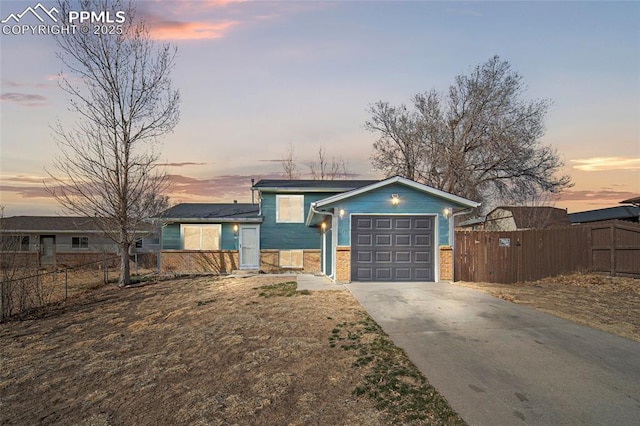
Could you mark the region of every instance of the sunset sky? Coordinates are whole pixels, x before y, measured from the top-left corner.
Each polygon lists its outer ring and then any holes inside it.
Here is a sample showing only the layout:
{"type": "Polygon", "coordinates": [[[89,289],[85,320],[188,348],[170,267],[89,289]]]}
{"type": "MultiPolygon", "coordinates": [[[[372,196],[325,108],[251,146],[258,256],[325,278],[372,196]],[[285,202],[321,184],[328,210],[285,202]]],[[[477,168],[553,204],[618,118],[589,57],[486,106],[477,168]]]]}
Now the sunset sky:
{"type": "MultiPolygon", "coordinates": [[[[342,156],[358,179],[381,178],[369,162],[376,136],[364,130],[369,105],[383,99],[394,104],[409,103],[414,94],[434,89],[445,92],[456,77],[497,54],[523,76],[529,99],[549,98],[553,103],[546,120],[546,134],[541,142],[556,148],[575,184],[555,205],[571,212],[618,205],[621,200],[640,195],[640,2],[480,2],[374,1],[326,2],[304,1],[156,1],[138,1],[138,12],[149,23],[154,39],[176,43],[179,49],[173,82],[182,94],[181,120],[174,132],[163,139],[162,159],[173,183],[170,196],[172,203],[250,201],[250,179],[282,177],[281,159],[290,143],[303,171],[322,145],[330,156],[342,156]]],[[[50,127],[59,119],[71,125],[76,118],[66,111],[68,100],[56,83],[56,75],[63,70],[51,35],[0,34],[0,205],[5,206],[4,216],[57,214],[63,211],[42,189],[56,149],[50,127]]],[[[1,1],[0,20],[37,5],[38,1],[1,1]]],[[[55,2],[39,1],[48,8],[55,2]]]]}

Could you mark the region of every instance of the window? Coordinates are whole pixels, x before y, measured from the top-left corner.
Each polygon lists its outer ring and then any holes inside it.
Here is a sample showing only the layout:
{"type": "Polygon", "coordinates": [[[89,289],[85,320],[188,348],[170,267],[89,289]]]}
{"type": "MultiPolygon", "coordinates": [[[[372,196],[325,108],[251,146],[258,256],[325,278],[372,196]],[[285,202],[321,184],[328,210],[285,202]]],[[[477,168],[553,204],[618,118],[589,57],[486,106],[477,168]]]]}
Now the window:
{"type": "Polygon", "coordinates": [[[0,251],[6,252],[13,251],[29,251],[29,236],[3,236],[0,242],[0,251]]]}
{"type": "Polygon", "coordinates": [[[88,249],[89,247],[88,241],[88,237],[72,237],[72,249],[88,249]]]}
{"type": "Polygon", "coordinates": [[[279,266],[283,268],[303,268],[303,250],[281,250],[279,253],[279,266]]]}
{"type": "Polygon", "coordinates": [[[221,225],[216,224],[214,225],[181,225],[181,229],[183,242],[183,250],[219,250],[220,248],[221,225]]]}
{"type": "Polygon", "coordinates": [[[281,223],[304,223],[304,195],[276,195],[276,222],[281,223]]]}
{"type": "Polygon", "coordinates": [[[140,249],[143,248],[143,239],[140,238],[135,241],[135,247],[136,249],[140,249]]]}

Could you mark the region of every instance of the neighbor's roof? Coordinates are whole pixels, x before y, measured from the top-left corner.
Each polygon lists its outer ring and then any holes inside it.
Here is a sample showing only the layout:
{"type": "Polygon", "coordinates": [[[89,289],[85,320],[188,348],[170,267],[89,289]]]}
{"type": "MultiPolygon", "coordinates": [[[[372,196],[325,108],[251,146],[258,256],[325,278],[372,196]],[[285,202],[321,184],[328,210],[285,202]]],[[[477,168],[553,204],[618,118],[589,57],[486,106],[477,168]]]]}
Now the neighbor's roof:
{"type": "Polygon", "coordinates": [[[221,222],[224,221],[260,221],[259,214],[259,207],[257,204],[241,203],[229,203],[225,204],[217,203],[181,203],[167,210],[160,215],[161,220],[170,219],[184,221],[198,221],[209,220],[221,222]]]}
{"type": "Polygon", "coordinates": [[[284,180],[264,179],[257,182],[252,188],[268,192],[337,192],[348,191],[376,183],[380,181],[376,180],[284,180]]]}
{"type": "Polygon", "coordinates": [[[621,220],[638,218],[640,214],[640,207],[634,206],[617,206],[608,208],[579,212],[569,214],[569,218],[572,223],[584,223],[601,221],[619,219],[621,220]]]}
{"type": "Polygon", "coordinates": [[[498,210],[505,210],[511,212],[513,218],[517,229],[521,229],[544,228],[556,226],[565,226],[571,224],[566,210],[558,208],[546,206],[500,206],[487,214],[486,221],[496,220],[501,218],[492,219],[492,214],[498,210]]]}
{"type": "Polygon", "coordinates": [[[98,225],[95,218],[91,217],[46,216],[14,216],[2,219],[2,232],[22,232],[26,233],[30,232],[34,233],[49,232],[74,232],[78,231],[87,232],[103,232],[98,225]]]}
{"type": "Polygon", "coordinates": [[[621,201],[620,204],[640,204],[640,196],[636,197],[621,201]]]}

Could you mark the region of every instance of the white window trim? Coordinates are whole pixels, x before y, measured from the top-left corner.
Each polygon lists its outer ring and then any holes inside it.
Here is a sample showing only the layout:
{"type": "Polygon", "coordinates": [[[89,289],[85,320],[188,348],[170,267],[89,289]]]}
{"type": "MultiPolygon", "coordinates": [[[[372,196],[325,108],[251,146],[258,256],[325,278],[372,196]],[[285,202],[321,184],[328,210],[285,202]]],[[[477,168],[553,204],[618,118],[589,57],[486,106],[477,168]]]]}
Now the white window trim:
{"type": "Polygon", "coordinates": [[[222,224],[181,224],[180,227],[181,246],[183,250],[208,251],[214,250],[221,250],[222,228],[222,224]],[[202,242],[203,238],[202,231],[203,228],[212,228],[215,227],[218,229],[218,240],[217,249],[202,249],[202,242]],[[184,235],[184,231],[186,227],[200,228],[200,233],[199,249],[189,249],[185,248],[184,235]]]}
{"type": "Polygon", "coordinates": [[[276,195],[276,223],[304,223],[304,195],[276,195]],[[282,220],[280,217],[280,200],[284,198],[291,199],[301,199],[300,208],[300,220],[282,220]]]}
{"type": "Polygon", "coordinates": [[[89,237],[87,236],[75,236],[71,237],[71,249],[74,250],[88,250],[89,248],[89,237]],[[73,241],[76,237],[78,240],[78,246],[74,247],[73,241]],[[86,247],[82,247],[82,240],[86,238],[86,247]]]}

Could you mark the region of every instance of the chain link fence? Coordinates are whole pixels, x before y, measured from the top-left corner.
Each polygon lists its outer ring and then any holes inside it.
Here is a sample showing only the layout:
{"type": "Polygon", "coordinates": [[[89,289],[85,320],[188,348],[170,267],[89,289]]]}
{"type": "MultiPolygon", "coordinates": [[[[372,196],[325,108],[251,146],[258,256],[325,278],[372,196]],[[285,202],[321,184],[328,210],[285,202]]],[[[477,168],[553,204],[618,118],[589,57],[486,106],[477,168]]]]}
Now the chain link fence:
{"type": "MultiPolygon", "coordinates": [[[[13,317],[22,317],[36,309],[58,302],[63,301],[78,294],[97,289],[109,283],[117,283],[119,276],[119,257],[110,257],[99,260],[78,265],[59,268],[50,268],[51,270],[44,271],[40,268],[31,268],[25,265],[10,269],[5,268],[0,271],[0,322],[13,317]]],[[[153,264],[154,260],[145,258],[145,265],[140,264],[136,255],[131,268],[133,275],[154,273],[155,270],[147,267],[153,264]]]]}

